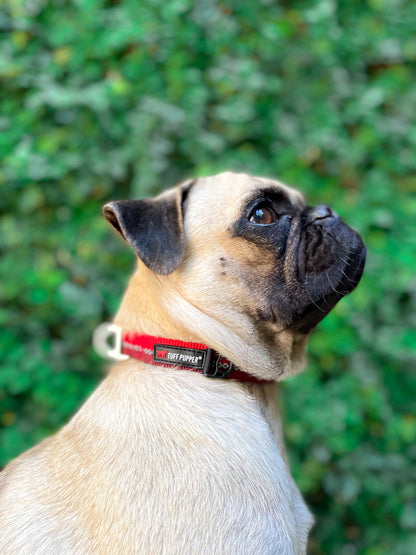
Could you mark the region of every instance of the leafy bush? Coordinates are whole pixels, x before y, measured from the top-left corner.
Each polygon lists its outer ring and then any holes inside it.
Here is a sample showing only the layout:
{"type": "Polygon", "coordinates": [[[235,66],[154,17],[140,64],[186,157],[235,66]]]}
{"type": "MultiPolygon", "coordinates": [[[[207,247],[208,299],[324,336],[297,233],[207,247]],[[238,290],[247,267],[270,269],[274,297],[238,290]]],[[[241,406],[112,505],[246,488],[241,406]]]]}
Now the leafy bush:
{"type": "Polygon", "coordinates": [[[416,431],[415,400],[416,299],[414,222],[416,218],[416,75],[416,3],[404,0],[279,2],[159,0],[86,1],[4,0],[0,14],[0,183],[1,187],[0,258],[1,284],[0,465],[6,462],[66,422],[101,377],[103,365],[89,346],[93,328],[114,313],[135,259],[110,232],[100,215],[100,206],[110,198],[148,196],[187,177],[233,169],[277,177],[303,190],[312,203],[329,203],[363,235],[369,250],[365,277],[356,292],[341,303],[319,327],[311,340],[309,370],[283,386],[281,395],[293,473],[317,519],[309,551],[314,554],[408,555],[416,551],[416,431]]]}

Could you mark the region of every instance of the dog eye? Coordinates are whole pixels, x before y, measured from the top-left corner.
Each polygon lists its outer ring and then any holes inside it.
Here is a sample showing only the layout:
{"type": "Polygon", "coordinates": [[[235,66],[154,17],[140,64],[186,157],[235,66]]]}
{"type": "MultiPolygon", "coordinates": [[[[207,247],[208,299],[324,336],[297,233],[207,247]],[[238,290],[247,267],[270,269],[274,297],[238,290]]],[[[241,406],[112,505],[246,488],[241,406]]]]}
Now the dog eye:
{"type": "Polygon", "coordinates": [[[249,222],[259,225],[269,225],[277,221],[278,217],[276,213],[268,204],[263,202],[257,205],[251,212],[249,216],[249,222]]]}

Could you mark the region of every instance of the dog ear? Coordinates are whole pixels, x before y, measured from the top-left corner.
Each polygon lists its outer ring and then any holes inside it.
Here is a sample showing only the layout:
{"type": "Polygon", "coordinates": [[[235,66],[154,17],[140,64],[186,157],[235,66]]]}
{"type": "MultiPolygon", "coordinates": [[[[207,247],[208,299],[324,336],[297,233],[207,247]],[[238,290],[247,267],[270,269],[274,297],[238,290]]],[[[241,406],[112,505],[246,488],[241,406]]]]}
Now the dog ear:
{"type": "Polygon", "coordinates": [[[106,219],[132,248],[145,265],[157,274],[166,275],[172,272],[179,266],[183,259],[185,250],[185,244],[182,209],[183,197],[186,192],[184,188],[177,188],[152,199],[114,201],[107,204],[103,207],[103,213],[106,219]]]}

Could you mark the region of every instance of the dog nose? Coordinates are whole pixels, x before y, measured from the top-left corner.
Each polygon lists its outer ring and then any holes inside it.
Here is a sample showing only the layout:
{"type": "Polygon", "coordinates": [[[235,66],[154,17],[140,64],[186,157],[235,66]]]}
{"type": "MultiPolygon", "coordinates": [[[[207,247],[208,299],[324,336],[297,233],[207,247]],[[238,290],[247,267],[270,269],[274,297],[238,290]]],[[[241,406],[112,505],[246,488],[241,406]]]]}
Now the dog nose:
{"type": "Polygon", "coordinates": [[[329,206],[325,205],[319,205],[315,207],[309,212],[309,218],[313,221],[320,220],[328,218],[333,217],[337,218],[338,216],[329,206]]]}

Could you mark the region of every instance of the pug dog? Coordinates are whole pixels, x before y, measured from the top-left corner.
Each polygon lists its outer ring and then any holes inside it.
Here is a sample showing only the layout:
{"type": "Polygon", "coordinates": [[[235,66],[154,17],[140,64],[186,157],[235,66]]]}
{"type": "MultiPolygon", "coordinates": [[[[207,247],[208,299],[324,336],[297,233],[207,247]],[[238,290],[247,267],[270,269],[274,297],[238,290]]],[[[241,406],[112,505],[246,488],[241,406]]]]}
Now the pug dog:
{"type": "Polygon", "coordinates": [[[114,201],[104,206],[104,216],[140,259],[113,323],[99,327],[94,339],[98,350],[116,361],[108,376],[63,429],[11,462],[0,475],[0,553],[5,554],[146,554],[225,554],[229,555],[304,554],[313,519],[291,476],[285,453],[276,395],[276,383],[303,370],[305,363],[305,347],[311,331],[343,296],[355,289],[363,272],[366,250],[360,237],[328,206],[309,207],[301,193],[277,181],[243,174],[226,173],[187,181],[152,199],[114,201]]]}

